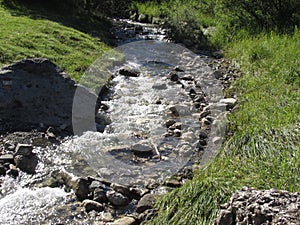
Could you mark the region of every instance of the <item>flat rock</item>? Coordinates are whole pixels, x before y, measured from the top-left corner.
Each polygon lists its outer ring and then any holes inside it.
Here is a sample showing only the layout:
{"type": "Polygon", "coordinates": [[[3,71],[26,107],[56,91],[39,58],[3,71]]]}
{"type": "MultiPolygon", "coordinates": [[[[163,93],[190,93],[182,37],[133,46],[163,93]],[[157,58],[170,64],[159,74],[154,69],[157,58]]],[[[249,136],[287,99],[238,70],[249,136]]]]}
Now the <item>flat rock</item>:
{"type": "Polygon", "coordinates": [[[0,158],[0,162],[4,164],[5,163],[10,163],[14,162],[14,156],[11,154],[3,154],[5,155],[1,155],[0,158]]]}
{"type": "Polygon", "coordinates": [[[221,98],[220,103],[222,103],[226,104],[226,108],[227,110],[231,109],[236,105],[237,101],[235,98],[224,98],[226,99],[222,99],[221,98]]]}
{"type": "Polygon", "coordinates": [[[153,151],[153,146],[146,140],[142,140],[144,141],[141,141],[131,146],[131,148],[130,148],[133,153],[139,155],[144,156],[142,155],[147,156],[152,155],[153,151]]]}

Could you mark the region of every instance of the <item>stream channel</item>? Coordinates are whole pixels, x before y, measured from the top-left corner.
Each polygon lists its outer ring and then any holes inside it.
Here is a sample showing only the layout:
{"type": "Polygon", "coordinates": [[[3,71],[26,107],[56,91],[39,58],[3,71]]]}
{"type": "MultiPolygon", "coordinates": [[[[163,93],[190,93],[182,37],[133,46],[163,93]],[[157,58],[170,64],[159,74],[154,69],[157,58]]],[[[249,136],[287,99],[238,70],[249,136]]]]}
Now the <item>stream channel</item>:
{"type": "MultiPolygon", "coordinates": [[[[49,181],[53,175],[62,171],[74,180],[79,177],[89,177],[119,184],[129,187],[148,188],[153,193],[166,193],[163,184],[170,176],[192,168],[196,165],[203,166],[216,155],[225,132],[224,124],[226,112],[226,104],[221,101],[223,97],[222,86],[213,74],[212,68],[208,64],[208,57],[195,54],[182,45],[176,44],[167,39],[165,31],[151,24],[142,24],[123,20],[115,21],[114,33],[118,41],[118,47],[102,56],[87,70],[82,79],[81,83],[91,87],[100,80],[106,80],[108,88],[102,88],[100,108],[96,116],[96,125],[93,118],[94,127],[89,131],[82,132],[80,124],[74,127],[75,136],[64,139],[60,145],[56,145],[44,147],[35,147],[34,151],[39,158],[36,174],[32,175],[21,172],[17,179],[6,176],[1,180],[0,205],[0,224],[92,224],[97,215],[92,216],[78,209],[77,199],[73,191],[65,187],[49,187],[49,181]]],[[[119,211],[125,214],[134,211],[134,202],[132,206],[119,211]]],[[[108,206],[105,211],[113,211],[115,216],[119,215],[118,211],[108,206]]],[[[76,98],[80,98],[80,92],[73,98],[76,105],[76,98]]],[[[185,178],[181,177],[180,182],[184,183],[185,178]]]]}

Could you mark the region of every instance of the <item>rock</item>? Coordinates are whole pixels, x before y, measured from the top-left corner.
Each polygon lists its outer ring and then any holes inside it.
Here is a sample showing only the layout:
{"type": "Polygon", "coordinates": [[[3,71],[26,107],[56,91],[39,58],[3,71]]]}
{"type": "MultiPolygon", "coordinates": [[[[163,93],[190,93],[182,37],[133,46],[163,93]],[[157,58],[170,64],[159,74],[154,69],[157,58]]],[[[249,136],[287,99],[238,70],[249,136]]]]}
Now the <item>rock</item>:
{"type": "Polygon", "coordinates": [[[177,122],[168,127],[169,129],[173,130],[177,129],[180,130],[182,129],[182,123],[181,122],[177,122]]]}
{"type": "Polygon", "coordinates": [[[94,211],[98,212],[103,211],[104,208],[103,205],[95,201],[87,199],[85,199],[82,203],[81,205],[84,207],[86,212],[89,212],[94,210],[94,211]]]}
{"type": "Polygon", "coordinates": [[[130,197],[131,195],[129,188],[125,186],[119,184],[113,183],[111,184],[111,188],[117,192],[118,192],[124,195],[125,196],[130,197]]]}
{"type": "Polygon", "coordinates": [[[153,147],[147,140],[143,140],[131,146],[131,148],[130,148],[133,153],[139,156],[145,156],[145,157],[149,156],[153,154],[153,147]]]}
{"type": "Polygon", "coordinates": [[[236,104],[237,102],[237,100],[233,98],[224,98],[226,99],[222,99],[221,98],[220,103],[223,103],[227,105],[226,108],[228,110],[232,109],[236,104]]]}
{"type": "Polygon", "coordinates": [[[172,71],[172,72],[169,73],[167,77],[169,77],[167,78],[171,80],[171,81],[175,82],[179,80],[179,76],[176,74],[178,73],[176,73],[172,71]]]}
{"type": "Polygon", "coordinates": [[[110,224],[113,225],[132,225],[136,224],[136,220],[132,217],[124,217],[119,219],[118,219],[112,223],[110,224]]]}
{"type": "Polygon", "coordinates": [[[119,71],[119,74],[127,77],[137,77],[139,76],[139,72],[133,69],[126,67],[125,68],[121,68],[119,71]]]}
{"type": "Polygon", "coordinates": [[[106,191],[104,189],[100,188],[97,188],[93,190],[93,200],[100,203],[104,203],[108,202],[108,200],[106,196],[106,191]]]}
{"type": "Polygon", "coordinates": [[[184,69],[183,69],[178,66],[177,65],[174,69],[174,71],[179,72],[184,72],[184,69]]]}
{"type": "Polygon", "coordinates": [[[22,171],[30,174],[34,174],[35,173],[35,169],[38,163],[38,157],[34,154],[33,154],[29,156],[19,155],[17,155],[14,157],[14,161],[16,165],[16,167],[20,169],[22,171]]]}
{"type": "Polygon", "coordinates": [[[199,134],[199,138],[202,139],[207,139],[208,137],[208,135],[206,131],[202,130],[200,130],[199,134]]]}
{"type": "Polygon", "coordinates": [[[181,130],[177,129],[176,128],[173,132],[175,137],[180,137],[182,133],[181,134],[181,130]]]}
{"type": "Polygon", "coordinates": [[[215,224],[222,225],[232,225],[233,223],[233,216],[231,212],[229,211],[222,211],[215,223],[215,224]]]}
{"type": "Polygon", "coordinates": [[[179,181],[175,179],[169,179],[171,180],[167,180],[165,184],[166,186],[174,188],[182,186],[182,183],[179,181]]]}
{"type": "Polygon", "coordinates": [[[181,80],[189,81],[193,81],[194,79],[195,78],[191,75],[188,74],[184,75],[182,78],[181,76],[181,80]]]}
{"type": "Polygon", "coordinates": [[[154,207],[156,200],[156,198],[159,196],[155,194],[147,194],[145,195],[139,200],[136,210],[137,213],[142,213],[147,210],[150,209],[152,209],[154,207]]]}
{"type": "Polygon", "coordinates": [[[155,84],[151,86],[153,87],[151,88],[159,90],[163,90],[167,89],[167,85],[165,84],[155,84]]]}
{"type": "Polygon", "coordinates": [[[150,191],[146,188],[138,187],[132,187],[130,188],[131,196],[132,198],[137,199],[139,200],[140,198],[149,192],[150,191]]]}
{"type": "Polygon", "coordinates": [[[9,170],[7,170],[7,175],[9,175],[15,178],[18,177],[19,173],[19,171],[15,165],[11,164],[9,166],[9,170]]]}
{"type": "Polygon", "coordinates": [[[148,15],[142,14],[140,14],[138,18],[138,22],[145,23],[151,23],[151,21],[148,15]]]}
{"type": "Polygon", "coordinates": [[[94,181],[93,180],[89,186],[89,190],[92,191],[96,189],[97,188],[98,188],[106,189],[106,187],[102,182],[95,180],[94,181]]]}
{"type": "Polygon", "coordinates": [[[14,156],[11,154],[3,154],[5,155],[1,155],[0,158],[0,163],[4,164],[7,163],[13,163],[14,161],[14,156]]]}
{"type": "Polygon", "coordinates": [[[77,178],[75,181],[71,182],[71,186],[73,190],[74,191],[76,196],[79,201],[82,201],[88,198],[90,193],[89,186],[90,184],[87,179],[81,178],[77,178]]]}
{"type": "Polygon", "coordinates": [[[245,187],[240,191],[236,192],[231,198],[229,202],[221,206],[221,210],[217,218],[214,223],[214,225],[241,224],[252,224],[256,225],[265,224],[299,224],[300,220],[298,215],[298,211],[300,206],[299,198],[300,200],[300,193],[292,193],[285,191],[280,191],[272,189],[270,190],[256,190],[252,188],[245,187]]]}
{"type": "Polygon", "coordinates": [[[2,165],[0,163],[0,176],[5,176],[6,174],[7,169],[2,165]]]}
{"type": "MultiPolygon", "coordinates": [[[[0,85],[0,117],[7,124],[12,124],[8,131],[27,131],[36,128],[40,128],[38,124],[44,124],[45,127],[50,126],[58,127],[62,124],[66,124],[68,127],[72,127],[72,120],[74,95],[77,89],[78,85],[55,65],[47,59],[39,58],[25,59],[1,69],[1,81],[4,79],[9,81],[10,85],[4,88],[0,85]]],[[[85,93],[89,93],[89,98],[85,99],[85,102],[92,102],[94,112],[97,96],[93,94],[86,88],[83,88],[85,93]]],[[[87,111],[86,103],[79,105],[87,111]]],[[[85,113],[85,120],[87,118],[85,113]]]]}
{"type": "Polygon", "coordinates": [[[28,144],[20,144],[20,143],[16,146],[15,153],[16,151],[15,155],[29,156],[32,155],[33,146],[28,144]]]}
{"type": "Polygon", "coordinates": [[[168,128],[177,122],[174,120],[167,120],[165,123],[166,127],[168,128]]]}
{"type": "Polygon", "coordinates": [[[219,79],[223,77],[223,75],[221,71],[217,70],[218,71],[214,71],[212,75],[217,79],[219,79]]]}
{"type": "Polygon", "coordinates": [[[125,206],[129,204],[130,203],[130,199],[129,198],[125,196],[120,193],[117,192],[113,190],[112,191],[108,191],[106,194],[106,196],[110,203],[111,203],[116,206],[125,206]]]}

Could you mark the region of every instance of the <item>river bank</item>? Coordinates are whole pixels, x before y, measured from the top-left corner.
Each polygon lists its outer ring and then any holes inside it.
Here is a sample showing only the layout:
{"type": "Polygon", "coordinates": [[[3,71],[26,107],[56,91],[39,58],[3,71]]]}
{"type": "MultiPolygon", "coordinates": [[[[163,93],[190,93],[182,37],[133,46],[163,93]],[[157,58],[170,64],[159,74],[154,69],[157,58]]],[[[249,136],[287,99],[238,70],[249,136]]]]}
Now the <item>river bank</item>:
{"type": "MultiPolygon", "coordinates": [[[[154,205],[154,199],[176,187],[180,186],[193,177],[191,167],[187,167],[181,171],[173,178],[156,182],[144,180],[143,185],[137,185],[139,182],[128,185],[118,184],[102,178],[97,173],[91,161],[78,152],[88,140],[102,137],[97,134],[88,134],[80,140],[73,140],[62,131],[71,129],[62,123],[53,127],[34,122],[28,131],[21,131],[16,126],[2,130],[1,143],[1,173],[5,177],[1,177],[2,199],[1,198],[3,220],[4,224],[24,223],[56,222],[69,221],[70,223],[91,224],[92,220],[105,223],[112,222],[120,217],[128,216],[120,220],[127,220],[137,224],[155,214],[154,205]],[[27,211],[21,205],[18,218],[9,213],[13,210],[11,203],[15,203],[20,199],[24,198],[27,211]],[[46,211],[39,211],[34,205],[45,205],[46,211]],[[47,198],[36,200],[38,193],[43,193],[47,198]],[[50,205],[44,201],[49,197],[54,199],[50,205]],[[41,214],[40,219],[33,219],[37,213],[41,214]],[[68,191],[73,190],[69,194],[63,192],[61,188],[68,191]],[[54,211],[50,215],[45,212],[50,209],[54,211]],[[29,216],[25,216],[29,209],[29,216]],[[66,210],[72,210],[68,214],[66,210]]],[[[173,97],[173,105],[179,100],[181,104],[189,104],[199,110],[194,112],[197,121],[201,120],[207,131],[196,130],[192,133],[199,132],[201,146],[195,143],[200,150],[199,159],[195,158],[194,162],[201,160],[202,151],[206,148],[208,132],[214,119],[212,114],[203,108],[208,105],[212,106],[207,97],[198,96],[203,90],[194,86],[200,77],[193,76],[192,70],[187,74],[186,63],[167,65],[165,61],[147,61],[152,72],[169,73],[164,81],[159,81],[158,77],[150,83],[150,88],[158,92],[172,87],[184,94],[182,100],[173,97]],[[201,114],[199,107],[204,109],[201,114]]],[[[233,72],[233,68],[224,60],[215,61],[205,56],[196,57],[200,64],[199,68],[204,66],[209,71],[203,79],[220,81],[220,89],[226,88],[239,74],[233,72]]],[[[171,123],[170,119],[159,122],[168,124],[166,130],[168,139],[173,142],[181,136],[190,139],[192,135],[184,133],[183,115],[180,115],[181,125],[177,121],[171,123]]],[[[145,35],[156,35],[159,39],[163,34],[154,34],[151,30],[146,32],[141,23],[137,25],[123,22],[122,27],[128,35],[133,33],[145,40],[145,35]]],[[[141,76],[133,76],[135,72],[127,68],[121,69],[113,87],[117,86],[121,79],[127,84],[138,79],[146,79],[141,76]]],[[[134,160],[140,160],[140,163],[152,163],[158,160],[150,157],[152,149],[150,145],[151,152],[146,153],[148,157],[140,159],[137,153],[134,160]]],[[[154,104],[160,107],[167,101],[168,94],[161,99],[151,98],[146,101],[154,101],[154,104]]],[[[24,61],[16,65],[19,69],[31,67],[30,72],[35,73],[30,61],[24,61]]],[[[167,162],[171,154],[159,147],[159,151],[163,160],[167,162]]],[[[235,102],[225,102],[218,106],[231,111],[235,102]]],[[[135,140],[141,139],[146,133],[136,132],[135,140]]],[[[35,60],[37,68],[41,67],[44,60],[35,60]]],[[[26,98],[17,106],[28,105],[26,98]]],[[[7,75],[14,70],[14,66],[10,66],[7,75]]],[[[143,143],[143,149],[148,148],[150,144],[143,143]]],[[[115,152],[114,157],[118,158],[120,153],[115,152]]],[[[135,153],[142,150],[136,146],[135,153]]],[[[216,98],[221,102],[223,95],[216,98]]],[[[106,102],[107,106],[113,107],[110,102],[106,102]]],[[[188,56],[187,61],[193,59],[188,56]]],[[[112,95],[112,99],[119,99],[112,95]]],[[[18,124],[22,127],[21,120],[18,124]]],[[[174,109],[180,109],[175,105],[174,109]]],[[[177,112],[171,110],[171,114],[177,112]]],[[[43,86],[42,82],[37,84],[43,86]]],[[[32,111],[31,116],[35,117],[32,111]]],[[[103,107],[105,102],[103,98],[103,107]]]]}

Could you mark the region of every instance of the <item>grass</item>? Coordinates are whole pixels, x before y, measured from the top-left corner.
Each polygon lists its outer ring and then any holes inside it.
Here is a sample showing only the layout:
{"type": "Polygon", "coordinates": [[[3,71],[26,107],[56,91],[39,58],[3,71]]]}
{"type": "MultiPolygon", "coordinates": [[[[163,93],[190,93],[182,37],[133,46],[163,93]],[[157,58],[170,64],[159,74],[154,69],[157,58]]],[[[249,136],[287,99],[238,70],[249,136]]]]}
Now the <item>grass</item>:
{"type": "Polygon", "coordinates": [[[300,32],[296,29],[293,35],[281,35],[273,33],[267,34],[261,34],[255,37],[250,37],[232,42],[225,48],[227,57],[232,59],[241,69],[244,75],[235,83],[234,88],[239,97],[239,109],[229,116],[228,129],[232,130],[234,135],[226,140],[217,157],[207,165],[197,171],[194,179],[182,187],[177,189],[166,195],[158,202],[158,216],[146,223],[151,224],[188,224],[208,224],[212,224],[218,214],[220,205],[228,201],[233,193],[245,186],[253,187],[259,189],[277,188],[295,192],[300,192],[300,76],[300,32]]]}
{"type": "MultiPolygon", "coordinates": [[[[111,48],[99,40],[99,38],[95,38],[88,34],[70,27],[72,23],[73,27],[78,27],[73,22],[67,21],[68,26],[62,24],[63,19],[62,15],[56,15],[42,10],[38,11],[33,10],[21,5],[7,5],[5,0],[0,0],[0,25],[1,29],[0,36],[0,66],[2,66],[15,62],[24,58],[39,57],[48,58],[75,79],[79,80],[83,73],[88,67],[91,64],[107,50],[111,48]],[[55,22],[48,19],[50,16],[55,17],[59,22],[55,22]]],[[[100,31],[100,33],[105,31],[100,31]]]]}

